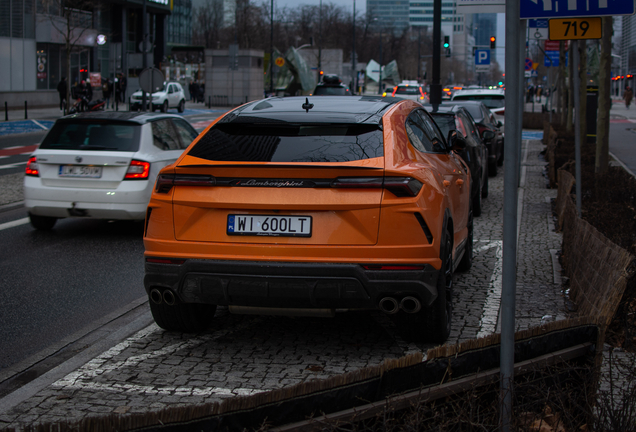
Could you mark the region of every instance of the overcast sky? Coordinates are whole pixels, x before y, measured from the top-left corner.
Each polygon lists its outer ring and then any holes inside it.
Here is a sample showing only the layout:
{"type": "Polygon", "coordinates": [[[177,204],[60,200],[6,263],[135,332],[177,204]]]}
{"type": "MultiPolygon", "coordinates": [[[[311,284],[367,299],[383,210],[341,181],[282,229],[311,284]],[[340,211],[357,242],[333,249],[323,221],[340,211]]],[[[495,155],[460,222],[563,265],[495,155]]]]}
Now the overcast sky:
{"type": "MultiPolygon", "coordinates": [[[[287,6],[285,7],[294,8],[300,5],[319,5],[321,0],[274,0],[275,8],[282,7],[287,6]]],[[[353,0],[322,0],[323,6],[329,3],[348,8],[353,12],[353,0]]],[[[366,0],[355,0],[356,15],[366,12],[366,0]]]]}

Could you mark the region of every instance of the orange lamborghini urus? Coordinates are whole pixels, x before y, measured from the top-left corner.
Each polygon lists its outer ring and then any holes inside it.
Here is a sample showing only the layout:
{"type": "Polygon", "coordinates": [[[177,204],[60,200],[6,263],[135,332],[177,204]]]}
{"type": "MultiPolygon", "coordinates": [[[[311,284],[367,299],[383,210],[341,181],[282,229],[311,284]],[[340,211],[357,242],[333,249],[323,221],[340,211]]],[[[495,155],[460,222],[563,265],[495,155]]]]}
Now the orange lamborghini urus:
{"type": "Polygon", "coordinates": [[[200,134],[176,162],[160,171],[147,211],[145,225],[145,286],[155,322],[164,329],[188,332],[199,331],[211,324],[218,305],[228,306],[230,313],[329,316],[349,310],[379,310],[392,316],[412,338],[443,343],[451,329],[453,271],[471,267],[473,241],[469,169],[456,152],[466,145],[461,136],[443,134],[419,103],[398,98],[321,96],[273,98],[248,103],[224,115],[200,134]]]}

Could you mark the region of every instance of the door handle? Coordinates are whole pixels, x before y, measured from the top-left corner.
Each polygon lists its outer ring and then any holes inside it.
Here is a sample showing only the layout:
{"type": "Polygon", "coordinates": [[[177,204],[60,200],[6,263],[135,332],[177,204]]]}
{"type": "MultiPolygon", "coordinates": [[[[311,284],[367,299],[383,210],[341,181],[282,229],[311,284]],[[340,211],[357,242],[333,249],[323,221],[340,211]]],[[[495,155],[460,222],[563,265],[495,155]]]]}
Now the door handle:
{"type": "Polygon", "coordinates": [[[457,178],[456,183],[458,186],[462,186],[464,184],[464,180],[462,179],[458,179],[457,178]]]}

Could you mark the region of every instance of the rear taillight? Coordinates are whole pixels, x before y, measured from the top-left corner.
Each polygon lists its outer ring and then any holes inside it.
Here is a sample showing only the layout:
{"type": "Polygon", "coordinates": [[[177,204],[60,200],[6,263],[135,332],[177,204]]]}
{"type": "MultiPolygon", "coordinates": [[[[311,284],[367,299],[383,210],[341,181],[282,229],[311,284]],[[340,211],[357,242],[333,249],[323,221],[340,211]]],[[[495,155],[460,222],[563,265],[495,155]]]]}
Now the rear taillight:
{"type": "Polygon", "coordinates": [[[216,184],[216,180],[213,176],[209,175],[183,174],[160,174],[157,179],[155,191],[159,193],[167,193],[171,190],[173,186],[213,186],[216,184]]]}
{"type": "Polygon", "coordinates": [[[394,97],[398,88],[397,86],[393,89],[392,96],[393,97],[394,97]]]}
{"type": "Polygon", "coordinates": [[[331,187],[340,188],[381,188],[383,185],[383,177],[343,177],[335,179],[331,184],[331,187]]]}
{"type": "Polygon", "coordinates": [[[136,160],[132,160],[125,175],[124,180],[143,180],[148,179],[150,168],[150,163],[142,161],[136,160]]]}
{"type": "Polygon", "coordinates": [[[39,169],[36,156],[33,156],[29,158],[29,159],[26,166],[25,175],[38,177],[39,175],[39,169]]]}
{"type": "Polygon", "coordinates": [[[336,179],[331,183],[331,187],[338,188],[384,188],[398,197],[414,197],[418,195],[423,185],[420,181],[409,177],[342,177],[336,179]]]}
{"type": "Polygon", "coordinates": [[[384,180],[384,188],[392,193],[397,197],[414,197],[418,195],[424,184],[419,181],[409,177],[386,177],[384,180]]]}
{"type": "Polygon", "coordinates": [[[505,114],[505,109],[501,109],[503,110],[494,111],[495,114],[497,115],[504,116],[505,114]]]}

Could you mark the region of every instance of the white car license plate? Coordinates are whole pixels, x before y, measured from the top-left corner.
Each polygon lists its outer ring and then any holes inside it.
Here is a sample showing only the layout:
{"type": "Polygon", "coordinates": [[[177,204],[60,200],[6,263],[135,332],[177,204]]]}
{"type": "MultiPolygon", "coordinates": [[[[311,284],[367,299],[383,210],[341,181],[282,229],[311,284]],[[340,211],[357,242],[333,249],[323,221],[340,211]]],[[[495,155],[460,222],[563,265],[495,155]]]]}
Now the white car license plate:
{"type": "Polygon", "coordinates": [[[102,174],[102,167],[96,166],[89,166],[67,165],[60,165],[59,170],[58,177],[69,177],[92,178],[101,178],[102,174]]]}
{"type": "Polygon", "coordinates": [[[312,231],[312,216],[282,216],[260,215],[228,215],[227,224],[227,235],[276,236],[301,237],[311,237],[312,231]]]}

